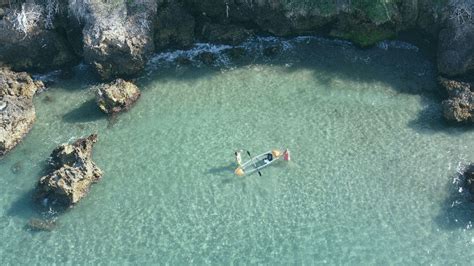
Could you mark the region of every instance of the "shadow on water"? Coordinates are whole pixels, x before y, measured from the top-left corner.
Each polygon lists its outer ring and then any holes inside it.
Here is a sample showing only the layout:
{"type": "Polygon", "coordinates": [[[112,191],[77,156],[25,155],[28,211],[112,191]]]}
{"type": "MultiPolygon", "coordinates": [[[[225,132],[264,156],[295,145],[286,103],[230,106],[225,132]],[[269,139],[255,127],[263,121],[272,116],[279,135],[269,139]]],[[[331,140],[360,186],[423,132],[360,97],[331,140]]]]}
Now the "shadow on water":
{"type": "Polygon", "coordinates": [[[417,117],[408,123],[408,126],[414,130],[420,133],[427,134],[434,134],[440,132],[452,135],[461,135],[470,132],[474,130],[474,125],[464,124],[457,124],[446,120],[443,115],[443,111],[441,103],[443,99],[440,92],[440,94],[434,94],[436,95],[425,94],[421,100],[423,108],[418,114],[417,117]]]}
{"type": "Polygon", "coordinates": [[[231,59],[228,67],[203,65],[199,67],[192,65],[181,66],[177,64],[165,67],[159,66],[138,80],[140,86],[146,88],[150,83],[159,82],[167,82],[176,80],[193,82],[197,79],[220,74],[221,69],[239,68],[260,65],[272,65],[278,67],[283,67],[285,71],[292,72],[302,70],[310,70],[318,83],[331,89],[334,78],[353,81],[361,84],[380,83],[387,84],[395,91],[394,98],[401,94],[420,95],[423,108],[415,119],[408,124],[411,129],[423,134],[433,134],[437,132],[442,132],[448,134],[460,134],[472,128],[461,126],[457,126],[446,122],[442,115],[441,102],[445,96],[436,81],[437,71],[433,59],[413,49],[400,49],[396,48],[384,49],[376,47],[368,49],[360,49],[352,45],[324,40],[322,41],[308,41],[304,44],[294,44],[296,49],[291,49],[269,57],[257,52],[253,54],[248,53],[238,59],[231,59]]]}
{"type": "Polygon", "coordinates": [[[70,123],[83,122],[89,122],[98,120],[106,118],[106,115],[101,112],[97,106],[97,105],[93,99],[92,99],[83,103],[82,105],[75,109],[67,113],[63,116],[63,120],[66,122],[70,123]]]}
{"type": "Polygon", "coordinates": [[[207,173],[215,175],[224,176],[228,176],[229,174],[233,174],[235,169],[235,163],[232,162],[227,165],[215,167],[208,170],[207,173]]]}
{"type": "Polygon", "coordinates": [[[472,227],[472,223],[474,216],[474,199],[467,190],[463,189],[464,180],[462,175],[458,174],[455,178],[450,180],[445,187],[448,192],[448,196],[446,198],[441,204],[440,212],[434,219],[435,223],[442,229],[447,230],[468,229],[472,227]]]}
{"type": "MultiPolygon", "coordinates": [[[[58,224],[56,221],[60,215],[64,213],[68,210],[67,208],[59,207],[49,204],[47,206],[37,200],[37,188],[32,188],[21,195],[11,204],[7,211],[8,216],[18,217],[25,222],[24,230],[33,233],[43,231],[52,231],[58,224]]],[[[40,171],[37,173],[38,178],[48,174],[52,170],[47,161],[44,161],[40,171]]]]}

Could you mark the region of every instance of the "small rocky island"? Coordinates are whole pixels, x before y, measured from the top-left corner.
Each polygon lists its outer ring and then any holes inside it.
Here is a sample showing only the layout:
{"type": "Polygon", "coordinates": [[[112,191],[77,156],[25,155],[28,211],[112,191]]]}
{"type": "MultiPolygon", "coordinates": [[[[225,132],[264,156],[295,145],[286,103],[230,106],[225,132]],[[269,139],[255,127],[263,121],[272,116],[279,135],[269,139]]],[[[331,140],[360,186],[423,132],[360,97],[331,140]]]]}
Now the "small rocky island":
{"type": "Polygon", "coordinates": [[[102,170],[92,161],[92,149],[98,138],[96,134],[92,134],[86,138],[81,138],[70,144],[63,144],[53,150],[50,158],[51,172],[47,175],[40,178],[37,187],[37,192],[35,198],[41,205],[54,207],[56,209],[68,208],[73,206],[87,195],[91,185],[99,181],[103,174],[102,170]]]}
{"type": "Polygon", "coordinates": [[[99,85],[96,91],[96,101],[100,109],[107,114],[111,114],[116,113],[127,110],[137,101],[141,94],[137,86],[130,82],[126,81],[122,79],[117,79],[111,83],[99,85]]]}

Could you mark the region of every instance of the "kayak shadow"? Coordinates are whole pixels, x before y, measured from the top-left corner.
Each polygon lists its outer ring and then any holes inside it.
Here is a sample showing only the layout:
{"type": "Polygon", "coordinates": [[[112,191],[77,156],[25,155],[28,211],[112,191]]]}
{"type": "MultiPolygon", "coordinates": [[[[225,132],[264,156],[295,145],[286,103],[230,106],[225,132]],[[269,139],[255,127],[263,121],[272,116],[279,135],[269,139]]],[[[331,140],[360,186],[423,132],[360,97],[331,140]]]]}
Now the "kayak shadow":
{"type": "Polygon", "coordinates": [[[233,174],[236,167],[235,162],[234,164],[233,162],[226,165],[212,168],[207,171],[207,173],[215,175],[226,176],[226,177],[230,175],[228,174],[233,174]]]}

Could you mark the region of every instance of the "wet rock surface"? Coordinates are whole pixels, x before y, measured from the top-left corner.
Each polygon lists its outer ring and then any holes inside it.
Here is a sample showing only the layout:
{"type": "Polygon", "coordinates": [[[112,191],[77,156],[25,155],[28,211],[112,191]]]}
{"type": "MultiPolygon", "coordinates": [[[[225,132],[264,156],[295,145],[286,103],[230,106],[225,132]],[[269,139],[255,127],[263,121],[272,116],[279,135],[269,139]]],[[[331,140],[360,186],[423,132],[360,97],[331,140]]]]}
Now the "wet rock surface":
{"type": "Polygon", "coordinates": [[[442,102],[443,112],[444,116],[448,121],[457,122],[474,122],[474,95],[472,91],[474,88],[473,84],[466,82],[451,80],[440,77],[439,80],[440,85],[445,88],[448,94],[449,98],[442,102]]]}
{"type": "Polygon", "coordinates": [[[58,209],[71,207],[87,195],[91,185],[99,181],[103,174],[101,169],[92,161],[92,149],[98,138],[95,133],[86,138],[81,138],[70,144],[63,144],[53,150],[50,158],[51,172],[40,178],[37,186],[37,190],[35,200],[44,207],[51,207],[58,209]]]}
{"type": "Polygon", "coordinates": [[[116,113],[130,109],[133,104],[137,101],[141,94],[137,86],[130,82],[126,81],[122,79],[118,79],[108,84],[103,84],[99,86],[96,91],[96,101],[100,109],[104,112],[108,114],[116,113]]]}
{"type": "Polygon", "coordinates": [[[5,68],[0,68],[0,158],[4,155],[20,142],[23,138],[31,129],[35,120],[35,111],[33,103],[33,97],[37,90],[43,88],[42,82],[34,81],[26,72],[17,73],[5,68]]]}

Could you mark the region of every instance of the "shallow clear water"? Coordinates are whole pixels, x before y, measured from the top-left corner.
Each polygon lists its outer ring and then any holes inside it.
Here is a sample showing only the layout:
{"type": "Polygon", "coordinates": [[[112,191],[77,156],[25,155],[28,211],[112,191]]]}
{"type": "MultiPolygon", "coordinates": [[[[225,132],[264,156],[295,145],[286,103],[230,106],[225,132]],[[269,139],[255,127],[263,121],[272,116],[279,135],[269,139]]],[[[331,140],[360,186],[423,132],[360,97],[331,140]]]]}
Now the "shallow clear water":
{"type": "MultiPolygon", "coordinates": [[[[470,147],[474,134],[465,128],[453,128],[443,123],[439,103],[441,98],[435,84],[434,67],[415,48],[398,43],[384,44],[370,50],[359,50],[344,42],[301,38],[283,42],[284,52],[271,59],[257,52],[236,61],[221,56],[214,67],[196,65],[178,66],[165,61],[172,53],[158,55],[150,64],[147,75],[136,82],[142,89],[142,98],[132,110],[109,122],[93,103],[93,92],[88,88],[95,83],[87,68],[77,67],[71,80],[60,80],[47,91],[36,97],[37,120],[32,131],[18,147],[0,162],[0,259],[4,264],[87,263],[116,263],[227,264],[231,263],[300,264],[468,264],[474,253],[474,233],[471,229],[472,208],[453,180],[461,165],[474,159],[474,150],[470,147]],[[95,161],[105,173],[104,177],[74,209],[58,217],[59,226],[55,231],[35,233],[24,228],[29,218],[39,216],[31,202],[31,193],[53,148],[59,144],[95,132],[100,136],[94,150],[95,161]],[[292,152],[292,161],[279,163],[262,171],[263,176],[253,175],[242,178],[234,176],[233,150],[244,148],[255,154],[278,147],[288,147],[292,152]]],[[[261,49],[262,40],[253,40],[252,49],[261,49]]]]}

